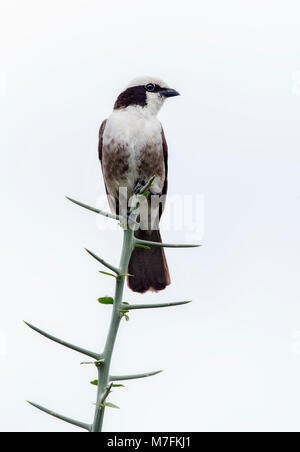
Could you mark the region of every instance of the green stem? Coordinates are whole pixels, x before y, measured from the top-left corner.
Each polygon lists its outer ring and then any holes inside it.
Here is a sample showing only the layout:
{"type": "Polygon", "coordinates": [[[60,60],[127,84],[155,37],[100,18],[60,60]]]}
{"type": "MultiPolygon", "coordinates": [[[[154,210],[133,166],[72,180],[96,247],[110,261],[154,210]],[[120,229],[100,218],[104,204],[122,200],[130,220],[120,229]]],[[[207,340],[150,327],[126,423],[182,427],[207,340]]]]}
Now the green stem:
{"type": "MultiPolygon", "coordinates": [[[[122,276],[116,279],[114,302],[110,326],[103,355],[104,361],[98,369],[98,385],[97,400],[93,425],[92,426],[92,432],[102,432],[103,419],[105,410],[105,407],[99,406],[109,385],[110,379],[109,374],[112,355],[121,318],[120,310],[122,305],[123,291],[126,276],[122,276]]],[[[134,235],[132,229],[126,229],[124,233],[122,252],[120,263],[120,274],[126,274],[129,262],[134,246],[134,235]]]]}

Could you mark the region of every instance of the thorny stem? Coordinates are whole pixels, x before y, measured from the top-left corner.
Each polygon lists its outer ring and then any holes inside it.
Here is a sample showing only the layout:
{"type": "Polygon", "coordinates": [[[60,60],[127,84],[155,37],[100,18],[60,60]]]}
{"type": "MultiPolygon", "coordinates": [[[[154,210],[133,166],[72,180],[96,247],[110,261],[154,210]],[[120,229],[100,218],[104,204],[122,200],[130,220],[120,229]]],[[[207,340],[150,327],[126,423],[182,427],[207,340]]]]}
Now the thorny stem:
{"type": "MultiPolygon", "coordinates": [[[[140,374],[111,376],[109,373],[113,351],[121,319],[125,311],[139,309],[168,307],[182,305],[191,302],[187,301],[168,303],[162,303],[150,305],[141,304],[139,305],[129,305],[122,302],[125,280],[129,262],[132,252],[136,246],[141,246],[147,249],[154,246],[173,248],[185,248],[199,246],[199,245],[180,244],[182,245],[160,243],[141,240],[134,238],[134,231],[130,228],[126,219],[118,215],[107,213],[75,200],[67,197],[72,202],[84,208],[109,218],[120,220],[120,224],[124,226],[123,232],[124,236],[120,264],[118,268],[100,258],[93,253],[87,250],[89,254],[116,274],[116,280],[115,293],[112,314],[108,335],[103,353],[98,354],[69,343],[53,336],[34,326],[25,322],[32,329],[46,337],[62,345],[96,359],[95,363],[98,370],[98,386],[96,406],[93,424],[91,425],[70,418],[52,411],[40,405],[30,402],[31,405],[50,415],[91,432],[101,432],[102,428],[105,409],[105,401],[109,394],[112,386],[112,381],[136,379],[143,378],[155,375],[163,371],[148,372],[140,374]]],[[[141,195],[147,192],[156,176],[154,176],[136,193],[141,195]]],[[[130,212],[131,215],[135,209],[135,207],[130,212]]],[[[135,220],[131,219],[132,223],[135,224],[135,220]]]]}
{"type": "MultiPolygon", "coordinates": [[[[113,309],[110,326],[103,354],[104,362],[98,369],[98,387],[97,400],[93,424],[91,432],[101,432],[102,430],[103,420],[105,409],[106,408],[100,405],[110,380],[109,373],[112,355],[118,330],[122,316],[120,312],[122,304],[124,285],[126,276],[122,276],[116,280],[116,284],[113,309]]],[[[134,246],[134,234],[132,230],[128,228],[128,229],[124,231],[123,245],[119,269],[121,274],[126,274],[129,262],[134,246]]]]}

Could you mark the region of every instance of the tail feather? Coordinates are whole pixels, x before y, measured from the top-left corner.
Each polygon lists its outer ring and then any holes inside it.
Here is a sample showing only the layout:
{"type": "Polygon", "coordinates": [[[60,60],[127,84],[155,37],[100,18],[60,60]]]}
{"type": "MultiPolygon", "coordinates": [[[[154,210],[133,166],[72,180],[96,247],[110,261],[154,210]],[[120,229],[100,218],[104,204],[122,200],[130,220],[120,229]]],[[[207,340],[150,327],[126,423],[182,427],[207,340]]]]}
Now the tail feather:
{"type": "MultiPolygon", "coordinates": [[[[166,286],[170,284],[170,280],[169,271],[163,247],[151,247],[151,249],[136,248],[133,252],[129,263],[128,272],[132,276],[128,277],[128,287],[135,292],[143,293],[149,290],[152,291],[159,291],[165,289],[166,286]]],[[[156,242],[162,242],[159,230],[148,231],[138,230],[135,237],[145,240],[156,242]]]]}

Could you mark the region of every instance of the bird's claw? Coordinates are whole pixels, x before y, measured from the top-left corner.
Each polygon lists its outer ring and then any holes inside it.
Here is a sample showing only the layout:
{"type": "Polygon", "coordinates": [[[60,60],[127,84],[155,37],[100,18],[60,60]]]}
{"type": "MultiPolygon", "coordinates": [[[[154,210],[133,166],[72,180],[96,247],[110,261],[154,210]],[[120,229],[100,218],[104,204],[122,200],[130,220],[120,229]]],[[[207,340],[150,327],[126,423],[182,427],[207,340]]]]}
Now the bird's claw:
{"type": "Polygon", "coordinates": [[[142,184],[138,184],[135,186],[134,193],[136,195],[138,195],[143,187],[143,186],[142,184]]]}

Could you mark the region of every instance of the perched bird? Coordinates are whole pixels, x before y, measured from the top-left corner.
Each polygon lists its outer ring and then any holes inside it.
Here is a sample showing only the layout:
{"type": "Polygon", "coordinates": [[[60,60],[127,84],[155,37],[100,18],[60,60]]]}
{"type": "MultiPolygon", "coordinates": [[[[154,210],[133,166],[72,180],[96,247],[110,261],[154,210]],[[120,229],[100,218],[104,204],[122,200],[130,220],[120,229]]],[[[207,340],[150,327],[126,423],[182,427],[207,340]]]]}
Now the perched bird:
{"type": "MultiPolygon", "coordinates": [[[[151,77],[140,77],[133,80],[118,97],[115,103],[113,112],[101,125],[99,135],[99,153],[106,190],[110,206],[115,213],[119,213],[121,201],[120,196],[120,187],[126,188],[129,198],[153,176],[156,176],[150,188],[151,195],[167,195],[168,151],[163,129],[156,115],[167,98],[179,95],[177,91],[168,87],[162,80],[151,77]]],[[[163,247],[153,247],[149,250],[137,248],[133,251],[129,265],[128,272],[132,275],[128,279],[128,285],[135,292],[143,293],[149,290],[158,291],[164,289],[171,282],[163,247]]],[[[146,230],[140,229],[135,232],[135,236],[141,239],[157,242],[161,242],[159,227],[159,220],[163,209],[160,205],[157,221],[149,226],[146,230]]],[[[148,200],[149,210],[153,209],[148,200]]]]}

